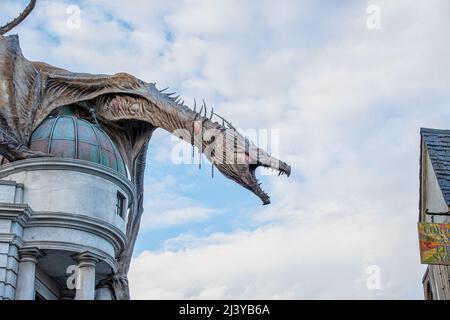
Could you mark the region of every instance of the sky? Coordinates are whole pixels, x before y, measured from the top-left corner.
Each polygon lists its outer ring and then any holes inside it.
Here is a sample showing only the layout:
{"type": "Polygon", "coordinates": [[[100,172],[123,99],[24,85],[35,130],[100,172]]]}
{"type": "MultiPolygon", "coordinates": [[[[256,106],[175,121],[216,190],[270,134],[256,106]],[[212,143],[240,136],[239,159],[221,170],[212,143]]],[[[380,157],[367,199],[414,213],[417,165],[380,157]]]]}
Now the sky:
{"type": "MultiPolygon", "coordinates": [[[[271,194],[272,204],[264,207],[253,194],[217,173],[212,179],[210,165],[174,164],[174,151],[180,143],[161,129],[156,132],[150,144],[145,181],[145,211],[129,275],[132,299],[423,299],[421,280],[425,267],[420,264],[417,230],[419,192],[419,129],[423,127],[449,129],[450,125],[450,0],[387,0],[359,1],[266,0],[76,1],[52,1],[40,0],[31,16],[13,32],[19,34],[24,55],[31,60],[43,61],[72,71],[108,74],[127,72],[147,82],[156,82],[159,88],[171,87],[191,106],[194,98],[202,99],[242,130],[277,130],[279,157],[292,165],[292,177],[262,176],[264,189],[271,194]]],[[[0,4],[0,25],[19,13],[28,1],[2,0],[0,4]]]]}

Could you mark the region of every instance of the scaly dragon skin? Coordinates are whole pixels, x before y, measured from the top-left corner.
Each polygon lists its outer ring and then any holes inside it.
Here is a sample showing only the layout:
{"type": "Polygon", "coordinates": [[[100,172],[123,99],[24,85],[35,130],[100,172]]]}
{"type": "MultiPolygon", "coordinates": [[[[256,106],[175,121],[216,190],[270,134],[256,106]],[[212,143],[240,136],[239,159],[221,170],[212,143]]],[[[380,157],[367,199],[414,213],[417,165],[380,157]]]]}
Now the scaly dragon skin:
{"type": "Polygon", "coordinates": [[[0,154],[12,162],[35,157],[51,157],[47,154],[31,151],[28,147],[30,137],[33,132],[54,110],[64,106],[74,105],[96,114],[101,126],[114,140],[123,156],[131,174],[131,180],[136,186],[137,194],[127,226],[127,246],[120,256],[118,273],[109,280],[117,299],[130,299],[127,276],[143,210],[143,181],[147,149],[153,132],[156,128],[161,128],[190,143],[206,156],[222,174],[257,195],[265,205],[270,203],[270,198],[261,188],[255,175],[256,168],[260,166],[277,170],[282,174],[290,175],[291,169],[289,165],[269,155],[249,141],[224,120],[220,123],[211,121],[213,117],[206,114],[206,104],[197,112],[189,108],[171,95],[157,89],[155,84],[145,82],[125,73],[113,75],[98,75],[74,73],[39,62],[30,62],[22,55],[18,35],[2,36],[23,20],[33,9],[36,1],[31,1],[26,10],[11,23],[0,29],[0,154]]]}

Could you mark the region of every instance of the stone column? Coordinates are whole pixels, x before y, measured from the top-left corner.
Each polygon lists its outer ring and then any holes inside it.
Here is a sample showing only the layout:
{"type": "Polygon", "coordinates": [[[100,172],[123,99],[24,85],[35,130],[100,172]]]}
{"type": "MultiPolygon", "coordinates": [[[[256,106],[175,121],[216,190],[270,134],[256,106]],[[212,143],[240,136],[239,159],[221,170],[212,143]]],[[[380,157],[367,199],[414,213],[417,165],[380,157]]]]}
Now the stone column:
{"type": "Polygon", "coordinates": [[[75,300],[95,300],[95,269],[96,265],[99,261],[98,256],[94,254],[87,252],[83,252],[75,257],[76,261],[77,259],[79,269],[76,284],[76,291],[75,300]]]}
{"type": "Polygon", "coordinates": [[[19,250],[19,256],[20,258],[18,270],[16,291],[15,298],[17,300],[35,300],[35,287],[36,267],[39,257],[43,254],[36,248],[26,248],[19,250]]]}

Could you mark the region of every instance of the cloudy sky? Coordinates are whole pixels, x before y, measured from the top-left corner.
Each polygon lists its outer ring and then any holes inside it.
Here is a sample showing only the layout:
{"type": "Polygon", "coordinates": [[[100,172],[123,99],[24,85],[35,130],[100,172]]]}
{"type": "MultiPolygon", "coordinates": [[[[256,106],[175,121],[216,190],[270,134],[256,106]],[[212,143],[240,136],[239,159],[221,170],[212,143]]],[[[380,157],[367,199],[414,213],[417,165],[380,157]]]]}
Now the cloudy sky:
{"type": "MultiPolygon", "coordinates": [[[[25,56],[74,71],[97,73],[128,72],[161,88],[169,86],[187,101],[201,97],[239,128],[279,130],[280,157],[292,165],[293,174],[290,179],[265,176],[262,180],[274,203],[264,208],[255,196],[217,174],[212,180],[210,167],[172,163],[172,152],[179,142],[163,131],[158,131],[151,143],[146,177],[145,212],[130,274],[132,297],[136,299],[380,299],[422,299],[421,279],[424,269],[420,264],[416,226],[418,215],[419,127],[450,128],[450,0],[342,1],[259,0],[85,1],[40,1],[33,13],[17,30],[25,56]],[[379,286],[370,285],[374,275],[379,275],[379,286]]],[[[28,1],[1,0],[1,24],[18,14],[28,1]]]]}

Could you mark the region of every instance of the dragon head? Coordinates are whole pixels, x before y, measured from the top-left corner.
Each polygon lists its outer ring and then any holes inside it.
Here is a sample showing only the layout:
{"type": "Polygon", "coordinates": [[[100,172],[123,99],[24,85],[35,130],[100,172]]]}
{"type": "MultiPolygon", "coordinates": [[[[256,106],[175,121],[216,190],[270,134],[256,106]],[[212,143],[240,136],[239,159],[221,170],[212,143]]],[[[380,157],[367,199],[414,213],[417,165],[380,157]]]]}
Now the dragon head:
{"type": "Polygon", "coordinates": [[[208,149],[212,150],[208,158],[214,162],[215,167],[226,177],[236,182],[240,185],[249,190],[261,199],[264,205],[270,204],[270,196],[261,188],[261,184],[256,177],[256,168],[261,167],[277,171],[279,176],[285,174],[289,177],[291,173],[291,167],[286,163],[270,155],[265,151],[243,136],[235,128],[228,128],[225,130],[221,130],[223,141],[214,138],[214,147],[208,149]]]}

